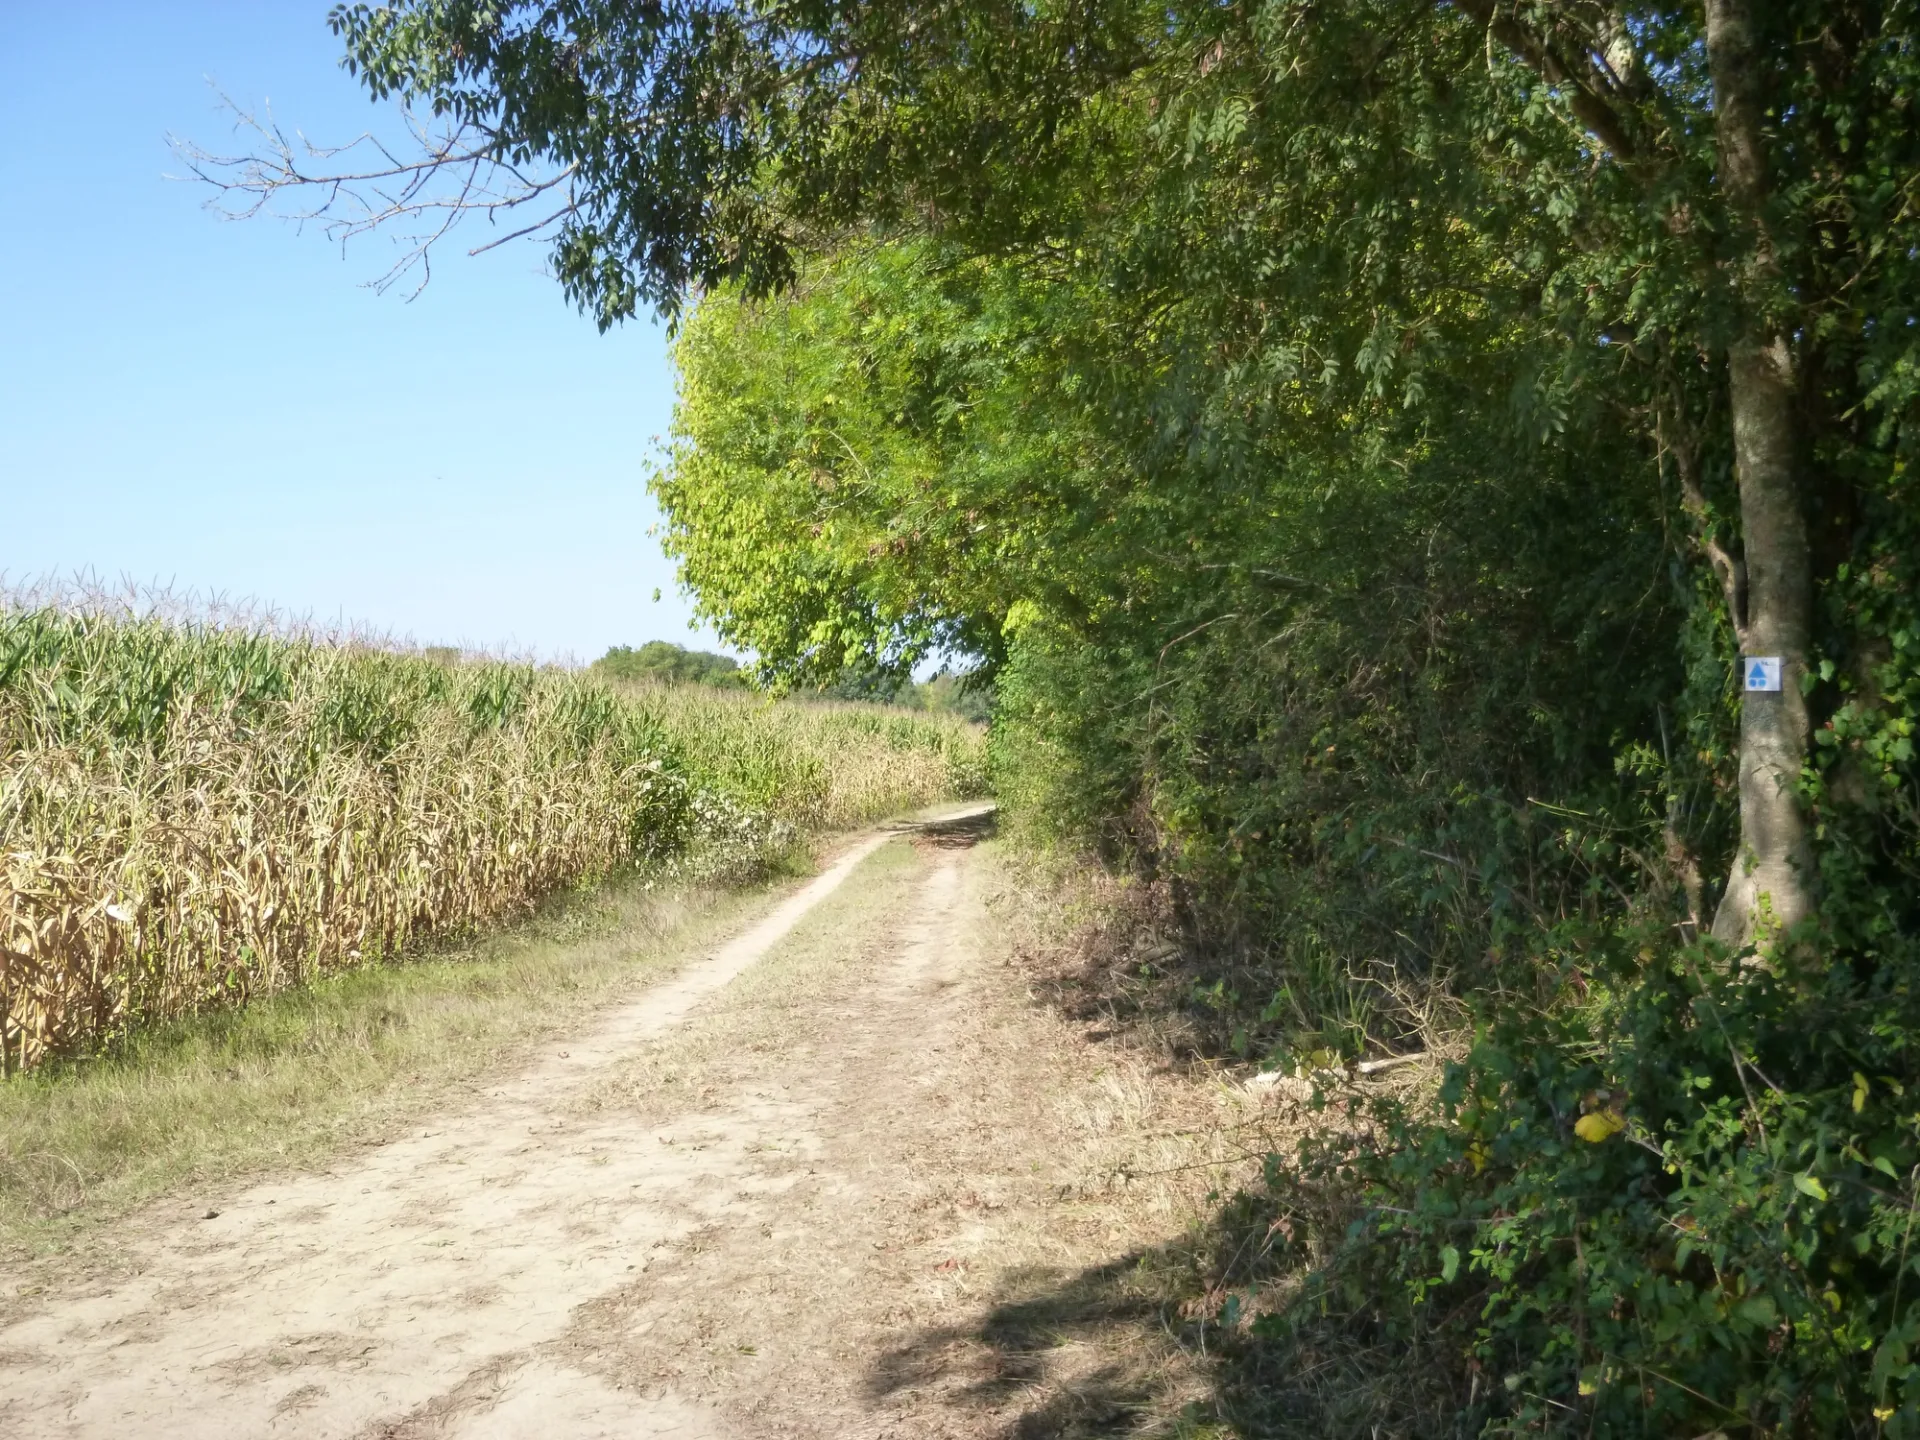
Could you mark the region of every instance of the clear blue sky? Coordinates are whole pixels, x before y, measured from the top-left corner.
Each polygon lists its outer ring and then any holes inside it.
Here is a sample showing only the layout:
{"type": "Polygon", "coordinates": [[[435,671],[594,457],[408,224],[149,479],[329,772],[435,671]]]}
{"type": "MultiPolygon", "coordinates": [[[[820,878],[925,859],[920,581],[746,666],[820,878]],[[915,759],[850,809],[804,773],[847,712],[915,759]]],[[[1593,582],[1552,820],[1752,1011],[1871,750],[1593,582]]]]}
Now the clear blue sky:
{"type": "Polygon", "coordinates": [[[642,322],[604,336],[566,304],[536,243],[466,258],[479,229],[455,237],[417,301],[362,288],[389,263],[385,241],[364,240],[346,250],[276,221],[223,222],[203,210],[204,190],[163,178],[182,169],[165,144],[169,131],[217,148],[232,137],[207,81],[318,139],[346,139],[384,119],[336,65],[325,0],[30,5],[0,0],[0,570],[10,581],[83,571],[263,601],[288,611],[367,624],[420,640],[593,657],[610,645],[662,638],[700,645],[655,541],[642,461],[670,419],[673,380],[662,331],[642,322]]]}

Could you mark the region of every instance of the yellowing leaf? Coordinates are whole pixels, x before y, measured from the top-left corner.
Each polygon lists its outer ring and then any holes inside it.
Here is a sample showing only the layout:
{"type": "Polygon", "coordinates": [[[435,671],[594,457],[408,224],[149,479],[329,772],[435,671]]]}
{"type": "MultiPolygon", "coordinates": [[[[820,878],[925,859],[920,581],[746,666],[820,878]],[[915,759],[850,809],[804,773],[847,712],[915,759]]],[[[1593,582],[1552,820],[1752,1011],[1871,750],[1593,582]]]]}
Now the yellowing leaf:
{"type": "Polygon", "coordinates": [[[1829,1198],[1828,1193],[1819,1180],[1810,1174],[1794,1176],[1794,1188],[1802,1194],[1823,1202],[1829,1198]]]}
{"type": "Polygon", "coordinates": [[[1625,1128],[1624,1120],[1610,1111],[1600,1110],[1581,1117],[1573,1127],[1577,1136],[1590,1143],[1601,1143],[1625,1128]]]}
{"type": "Polygon", "coordinates": [[[1854,1072],[1853,1076],[1854,1086],[1852,1098],[1852,1108],[1855,1113],[1859,1113],[1863,1109],[1870,1090],[1869,1083],[1865,1076],[1858,1072],[1854,1072]]]}

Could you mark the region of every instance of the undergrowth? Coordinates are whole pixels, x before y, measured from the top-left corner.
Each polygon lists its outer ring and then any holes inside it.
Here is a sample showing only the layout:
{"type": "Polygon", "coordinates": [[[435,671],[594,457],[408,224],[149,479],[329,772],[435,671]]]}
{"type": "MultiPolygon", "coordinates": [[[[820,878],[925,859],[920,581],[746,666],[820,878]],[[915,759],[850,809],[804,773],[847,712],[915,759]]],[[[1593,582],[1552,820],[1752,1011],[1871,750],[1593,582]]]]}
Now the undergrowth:
{"type": "MultiPolygon", "coordinates": [[[[1606,709],[1544,708],[1498,624],[1452,613],[1450,645],[1355,677],[1341,625],[1368,623],[1368,651],[1387,649],[1394,629],[1325,600],[1276,647],[1252,627],[1224,623],[1171,654],[1102,653],[1031,631],[1003,678],[993,746],[1011,827],[1033,847],[1094,852],[1128,886],[1099,954],[1055,991],[1071,1009],[1133,1029],[1180,1063],[1319,1076],[1318,1124],[1219,1207],[1208,1242],[1188,1251],[1185,1302],[1212,1317],[1205,1353],[1215,1384],[1203,1420],[1234,1436],[1920,1435],[1920,1112],[1920,911],[1920,783],[1911,736],[1920,714],[1920,632],[1911,546],[1887,540],[1823,590],[1825,659],[1812,698],[1824,723],[1800,789],[1822,843],[1819,921],[1735,951],[1704,936],[1714,894],[1699,882],[1730,867],[1737,707],[1711,598],[1700,596],[1673,666],[1650,651],[1638,700],[1618,665],[1606,709]],[[1356,1088],[1355,1061],[1425,1052],[1425,1087],[1356,1088]]],[[[1886,535],[1908,524],[1891,507],[1876,514],[1886,535]]]]}

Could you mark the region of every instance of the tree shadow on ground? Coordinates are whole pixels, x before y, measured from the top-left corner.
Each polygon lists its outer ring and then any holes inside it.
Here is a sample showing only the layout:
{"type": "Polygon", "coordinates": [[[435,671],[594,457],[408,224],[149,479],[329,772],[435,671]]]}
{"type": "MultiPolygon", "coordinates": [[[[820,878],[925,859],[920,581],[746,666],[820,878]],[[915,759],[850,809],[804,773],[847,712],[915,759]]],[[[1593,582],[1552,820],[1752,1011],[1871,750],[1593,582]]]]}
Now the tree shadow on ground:
{"type": "Polygon", "coordinates": [[[1426,1336],[1387,1330],[1369,1295],[1346,1292],[1317,1262],[1289,1247],[1250,1242],[1273,1233],[1280,1209],[1269,1195],[1244,1193],[1226,1204],[1204,1233],[1165,1245],[1139,1248],[1078,1272],[1033,1266],[1006,1272],[982,1315],[972,1324],[923,1328],[880,1356],[871,1367],[868,1392],[875,1401],[934,1401],[974,1434],[1017,1440],[1383,1440],[1469,1436],[1483,1419],[1426,1336]],[[1235,1308],[1258,1291],[1265,1291],[1264,1320],[1235,1308]]]}
{"type": "Polygon", "coordinates": [[[949,819],[927,822],[900,827],[916,846],[924,849],[961,850],[970,848],[991,838],[997,833],[997,813],[994,809],[949,819]]]}
{"type": "MultiPolygon", "coordinates": [[[[869,1366],[868,1397],[881,1409],[941,1419],[926,1433],[1015,1440],[1435,1440],[1478,1433],[1474,1397],[1427,1333],[1393,1330],[1363,1278],[1342,1279],[1333,1241],[1354,1218],[1342,1188],[1312,1185],[1287,1166],[1218,1203],[1204,1226],[1081,1269],[1029,1265],[1005,1270],[971,1321],[903,1331],[869,1366]]],[[[1157,1050],[1175,1064],[1218,1049],[1218,1018],[1193,1005],[1194,982],[1206,962],[1180,944],[1184,930],[1165,886],[1141,885],[1103,895],[1069,936],[1035,944],[1021,956],[1034,996],[1098,1042],[1157,1050]]],[[[966,848],[995,833],[992,812],[915,828],[912,842],[927,849],[966,848]]]]}
{"type": "Polygon", "coordinates": [[[1168,1413],[1197,1395],[1191,1362],[1166,1333],[1166,1297],[1155,1278],[1157,1255],[1140,1250],[1078,1272],[1031,1266],[1006,1273],[983,1319],[972,1325],[928,1327],[910,1335],[875,1361],[869,1379],[870,1396],[881,1403],[908,1395],[937,1396],[945,1409],[970,1414],[985,1432],[1011,1440],[1065,1440],[1192,1433],[1167,1428],[1168,1413]]]}

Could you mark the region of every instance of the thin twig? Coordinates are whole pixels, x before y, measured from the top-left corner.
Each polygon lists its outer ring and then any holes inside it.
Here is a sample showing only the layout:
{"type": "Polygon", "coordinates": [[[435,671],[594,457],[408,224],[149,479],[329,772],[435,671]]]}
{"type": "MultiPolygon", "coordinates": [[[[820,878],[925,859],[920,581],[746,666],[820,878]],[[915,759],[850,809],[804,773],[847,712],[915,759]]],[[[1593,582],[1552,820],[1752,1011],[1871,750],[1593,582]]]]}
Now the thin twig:
{"type": "Polygon", "coordinates": [[[250,112],[223,94],[219,100],[251,143],[242,153],[221,153],[180,137],[168,137],[190,180],[213,187],[209,207],[230,220],[270,214],[299,226],[316,225],[342,245],[371,232],[400,228],[403,255],[369,285],[382,293],[409,275],[418,276],[410,296],[417,296],[431,279],[431,250],[465,219],[478,213],[490,222],[561,190],[565,197],[536,220],[468,248],[476,256],[512,241],[550,233],[580,211],[575,164],[536,173],[513,159],[506,135],[480,120],[429,121],[407,108],[402,114],[412,153],[404,154],[371,131],[341,145],[319,146],[297,132],[290,135],[266,112],[250,112]]]}

